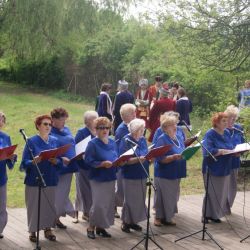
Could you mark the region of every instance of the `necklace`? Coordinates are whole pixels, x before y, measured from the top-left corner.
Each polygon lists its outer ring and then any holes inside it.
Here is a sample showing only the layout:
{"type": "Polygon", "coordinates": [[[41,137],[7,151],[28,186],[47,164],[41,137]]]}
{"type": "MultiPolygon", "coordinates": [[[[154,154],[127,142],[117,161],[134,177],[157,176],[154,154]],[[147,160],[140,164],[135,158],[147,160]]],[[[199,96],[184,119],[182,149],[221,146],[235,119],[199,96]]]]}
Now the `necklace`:
{"type": "Polygon", "coordinates": [[[175,137],[175,139],[177,143],[176,145],[175,141],[171,138],[170,138],[174,145],[178,148],[180,148],[180,146],[181,146],[179,141],[177,137],[175,137]]]}

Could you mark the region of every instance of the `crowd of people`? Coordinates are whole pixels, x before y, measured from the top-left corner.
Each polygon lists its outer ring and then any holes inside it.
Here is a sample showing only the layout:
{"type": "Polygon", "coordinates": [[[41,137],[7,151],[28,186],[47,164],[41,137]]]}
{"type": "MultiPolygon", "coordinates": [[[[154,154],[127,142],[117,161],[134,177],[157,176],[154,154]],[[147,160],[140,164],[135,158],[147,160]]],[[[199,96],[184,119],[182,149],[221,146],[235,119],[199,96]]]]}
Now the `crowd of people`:
{"type": "MultiPolygon", "coordinates": [[[[110,238],[111,234],[106,229],[113,225],[116,217],[122,217],[121,231],[131,234],[131,230],[142,231],[139,223],[145,220],[147,216],[147,208],[145,202],[147,190],[146,183],[150,165],[154,170],[154,181],[156,189],[154,200],[155,219],[154,226],[176,226],[175,215],[178,211],[178,203],[180,192],[180,183],[182,178],[186,178],[186,160],[182,158],[182,152],[185,148],[188,140],[182,125],[191,125],[189,115],[192,110],[192,104],[186,95],[185,90],[176,83],[172,87],[157,76],[153,85],[148,88],[148,82],[146,78],[139,81],[139,89],[134,97],[128,90],[128,82],[119,80],[119,89],[113,104],[109,94],[112,85],[106,83],[102,84],[96,111],[91,110],[84,113],[83,118],[83,127],[78,129],[75,138],[65,124],[69,115],[65,108],[56,108],[51,111],[50,115],[46,114],[36,117],[34,123],[38,133],[28,139],[23,152],[20,168],[25,174],[24,182],[25,186],[25,200],[27,211],[27,222],[30,242],[37,242],[37,232],[38,205],[36,201],[38,197],[37,165],[41,172],[46,184],[41,193],[40,223],[39,230],[44,230],[44,237],[51,241],[56,241],[56,236],[51,228],[57,227],[63,230],[68,228],[60,221],[60,217],[70,215],[77,224],[80,211],[83,219],[89,222],[87,230],[87,237],[94,240],[97,236],[110,238]],[[170,150],[150,161],[144,157],[148,152],[148,142],[152,142],[154,147],[160,147],[166,145],[171,145],[170,150]],[[43,160],[39,155],[42,151],[56,148],[70,144],[69,150],[59,157],[43,160]],[[76,158],[75,144],[83,140],[91,135],[83,158],[76,158]],[[132,157],[116,165],[114,163],[117,158],[132,147],[129,142],[136,146],[132,157]],[[76,192],[75,205],[70,201],[69,196],[73,174],[76,178],[76,192]],[[145,132],[147,128],[151,134],[147,141],[145,132]],[[116,207],[122,207],[120,216],[117,212],[116,207]],[[114,139],[110,137],[114,132],[114,139]],[[31,155],[29,147],[35,157],[31,155]]],[[[212,127],[205,134],[203,143],[216,160],[204,149],[203,154],[202,171],[206,187],[206,177],[209,173],[211,183],[208,187],[209,194],[206,212],[201,219],[207,223],[211,222],[220,223],[223,216],[230,213],[233,205],[237,190],[237,175],[240,164],[240,155],[229,153],[236,145],[244,142],[242,126],[236,122],[240,109],[230,104],[224,112],[215,113],[212,118],[212,127]]],[[[8,158],[0,161],[0,239],[7,223],[6,196],[7,173],[6,168],[12,169],[17,159],[17,155],[13,154],[8,158]]],[[[0,112],[0,149],[11,145],[10,136],[1,131],[6,121],[6,115],[0,112]]]]}

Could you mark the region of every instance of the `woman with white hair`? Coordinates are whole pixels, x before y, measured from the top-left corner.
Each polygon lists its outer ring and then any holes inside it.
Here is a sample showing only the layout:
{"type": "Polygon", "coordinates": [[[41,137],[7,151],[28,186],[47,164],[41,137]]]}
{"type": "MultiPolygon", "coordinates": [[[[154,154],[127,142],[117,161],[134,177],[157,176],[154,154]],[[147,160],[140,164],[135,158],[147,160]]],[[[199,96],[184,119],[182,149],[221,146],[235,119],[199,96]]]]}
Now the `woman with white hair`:
{"type": "MultiPolygon", "coordinates": [[[[136,118],[136,106],[133,104],[128,103],[123,105],[122,105],[120,110],[120,114],[123,121],[118,127],[115,132],[115,139],[118,149],[122,138],[128,134],[129,134],[128,125],[132,120],[136,118]]],[[[116,207],[120,207],[123,206],[124,195],[122,182],[122,178],[120,169],[118,169],[117,174],[116,193],[116,207]]],[[[115,217],[118,218],[120,217],[116,208],[116,212],[115,217]]]]}
{"type": "Polygon", "coordinates": [[[146,124],[146,128],[147,126],[148,119],[149,113],[149,109],[150,99],[148,87],[148,80],[146,79],[141,79],[139,82],[139,88],[136,95],[136,99],[135,103],[137,107],[136,115],[138,119],[139,118],[140,118],[144,120],[146,124]]]}
{"type": "MultiPolygon", "coordinates": [[[[75,208],[76,214],[75,221],[77,224],[78,220],[78,211],[82,211],[83,212],[82,219],[87,220],[88,222],[89,216],[89,212],[92,202],[91,190],[88,176],[89,174],[89,170],[90,166],[87,164],[83,158],[80,159],[76,161],[79,167],[79,172],[76,173],[76,193],[75,208]]],[[[93,139],[96,135],[96,131],[94,123],[94,119],[98,118],[98,113],[94,111],[86,111],[83,116],[85,127],[78,130],[78,131],[75,138],[75,142],[78,143],[83,140],[89,136],[93,139]]]]}
{"type": "MultiPolygon", "coordinates": [[[[224,113],[227,115],[228,121],[228,128],[234,147],[238,144],[244,143],[243,129],[241,125],[237,123],[236,122],[237,119],[239,114],[239,110],[236,106],[232,105],[231,105],[226,108],[226,109],[224,113]]],[[[230,180],[228,197],[229,206],[232,207],[236,196],[237,190],[237,182],[238,170],[240,166],[240,159],[239,155],[233,155],[232,158],[232,167],[230,176],[230,180]]]]}
{"type": "Polygon", "coordinates": [[[140,231],[143,229],[136,223],[138,223],[146,219],[146,213],[147,209],[145,204],[146,192],[146,181],[147,175],[149,171],[149,162],[145,159],[148,149],[146,140],[143,135],[145,127],[145,121],[141,119],[136,118],[129,123],[128,127],[130,134],[126,135],[121,141],[119,148],[119,154],[123,153],[130,149],[134,145],[129,145],[126,139],[128,139],[134,142],[138,145],[135,150],[135,155],[127,161],[125,165],[121,167],[124,195],[124,201],[122,210],[122,214],[121,218],[123,222],[121,228],[123,232],[130,233],[130,228],[136,231],[140,231]],[[141,162],[143,165],[142,167],[141,162]]]}
{"type": "Polygon", "coordinates": [[[119,92],[116,94],[114,102],[114,108],[113,112],[114,116],[114,133],[118,127],[122,122],[122,120],[120,114],[120,109],[123,104],[130,103],[134,104],[134,97],[131,92],[128,91],[128,82],[125,81],[125,80],[121,80],[118,82],[119,88],[119,92]]]}
{"type": "Polygon", "coordinates": [[[177,211],[177,203],[179,198],[180,188],[180,184],[181,178],[186,178],[186,161],[182,159],[181,153],[185,148],[183,136],[177,133],[177,128],[178,118],[174,116],[166,116],[161,122],[161,126],[164,133],[159,137],[156,143],[156,147],[167,145],[172,145],[171,149],[164,155],[156,158],[155,163],[155,171],[154,171],[156,191],[155,196],[155,207],[156,213],[154,222],[155,226],[168,225],[176,225],[173,219],[174,216],[177,211]]]}

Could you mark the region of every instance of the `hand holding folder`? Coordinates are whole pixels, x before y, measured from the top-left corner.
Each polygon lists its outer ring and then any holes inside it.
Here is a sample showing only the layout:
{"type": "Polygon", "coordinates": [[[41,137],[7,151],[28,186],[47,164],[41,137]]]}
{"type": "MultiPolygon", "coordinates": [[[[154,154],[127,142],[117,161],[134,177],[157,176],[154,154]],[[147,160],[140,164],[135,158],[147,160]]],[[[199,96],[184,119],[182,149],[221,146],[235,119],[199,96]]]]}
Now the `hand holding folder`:
{"type": "Polygon", "coordinates": [[[243,153],[249,151],[250,151],[250,142],[246,143],[244,143],[236,145],[236,147],[232,150],[228,150],[224,153],[222,154],[225,155],[232,154],[243,153]]]}
{"type": "Polygon", "coordinates": [[[17,145],[14,145],[10,146],[3,148],[0,149],[0,161],[6,160],[11,158],[11,157],[14,153],[14,152],[16,149],[17,145]]]}
{"type": "Polygon", "coordinates": [[[200,135],[201,133],[201,131],[200,131],[192,137],[185,140],[184,145],[185,143],[185,147],[191,146],[190,145],[194,142],[195,142],[200,135]]]}
{"type": "Polygon", "coordinates": [[[146,156],[145,155],[146,160],[151,160],[153,158],[159,157],[163,155],[171,149],[172,145],[168,144],[170,145],[161,146],[156,148],[151,149],[146,156]]]}
{"type": "Polygon", "coordinates": [[[71,144],[67,144],[63,146],[58,148],[47,150],[40,152],[39,156],[41,159],[41,161],[47,160],[58,157],[65,154],[72,145],[71,144]]]}
{"type": "Polygon", "coordinates": [[[134,151],[136,150],[137,146],[134,146],[134,147],[125,152],[118,158],[113,162],[113,166],[119,166],[123,163],[127,161],[134,156],[134,151]]]}

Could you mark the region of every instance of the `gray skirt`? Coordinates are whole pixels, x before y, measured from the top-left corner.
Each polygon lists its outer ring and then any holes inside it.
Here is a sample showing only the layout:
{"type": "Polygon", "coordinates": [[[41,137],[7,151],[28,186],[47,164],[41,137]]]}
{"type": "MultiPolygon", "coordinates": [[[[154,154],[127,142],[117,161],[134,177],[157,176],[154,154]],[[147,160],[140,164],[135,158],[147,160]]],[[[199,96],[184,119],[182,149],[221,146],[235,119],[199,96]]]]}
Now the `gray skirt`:
{"type": "Polygon", "coordinates": [[[7,195],[7,191],[6,184],[0,187],[0,233],[2,233],[7,223],[8,217],[7,211],[6,209],[7,195]]]}
{"type": "Polygon", "coordinates": [[[99,182],[92,180],[90,180],[91,189],[92,195],[92,205],[90,210],[89,219],[90,226],[95,226],[101,228],[108,228],[112,225],[114,224],[115,204],[115,181],[103,182],[99,182]]]}
{"type": "MultiPolygon", "coordinates": [[[[50,228],[55,226],[56,215],[55,202],[55,188],[57,187],[45,187],[47,188],[42,188],[41,193],[40,214],[40,225],[39,230],[50,228]]],[[[38,187],[35,187],[26,185],[25,188],[25,199],[27,210],[28,231],[31,232],[36,232],[37,230],[38,207],[38,187]]]]}
{"type": "Polygon", "coordinates": [[[60,175],[59,177],[59,181],[56,187],[56,191],[55,202],[57,216],[58,218],[61,216],[66,216],[66,214],[74,218],[75,214],[75,211],[72,203],[69,198],[69,195],[71,186],[72,176],[73,174],[71,173],[67,173],[69,174],[60,175]]]}
{"type": "MultiPolygon", "coordinates": [[[[208,197],[206,213],[205,217],[210,217],[214,219],[218,219],[223,218],[225,214],[229,214],[230,212],[230,208],[228,200],[230,175],[224,176],[216,176],[210,175],[209,178],[208,193],[208,197]]],[[[205,204],[205,196],[203,200],[203,205],[202,214],[204,214],[205,204]]],[[[203,177],[204,183],[205,188],[206,186],[206,174],[204,174],[203,177]]]]}
{"type": "Polygon", "coordinates": [[[115,192],[115,203],[116,207],[121,207],[123,206],[124,198],[123,181],[122,183],[123,177],[122,179],[121,169],[119,169],[116,175],[117,176],[115,192]]]}
{"type": "Polygon", "coordinates": [[[136,224],[141,221],[146,220],[147,216],[147,208],[145,204],[146,192],[146,179],[135,180],[129,179],[123,179],[124,201],[121,218],[123,222],[124,222],[128,224],[136,224]]]}
{"type": "Polygon", "coordinates": [[[180,191],[180,179],[167,179],[163,178],[155,177],[155,181],[154,179],[156,189],[155,196],[155,204],[156,218],[159,219],[163,219],[167,221],[168,222],[170,222],[173,217],[178,212],[177,203],[179,199],[180,191]]]}
{"type": "Polygon", "coordinates": [[[76,178],[76,195],[75,206],[75,210],[84,212],[85,214],[89,214],[89,211],[91,207],[92,203],[92,199],[90,183],[88,177],[88,175],[89,171],[84,169],[79,169],[79,172],[75,174],[76,178]]]}
{"type": "Polygon", "coordinates": [[[234,169],[231,170],[231,171],[229,183],[229,191],[228,198],[229,206],[232,207],[236,196],[237,190],[237,182],[238,172],[238,168],[234,169]]]}

